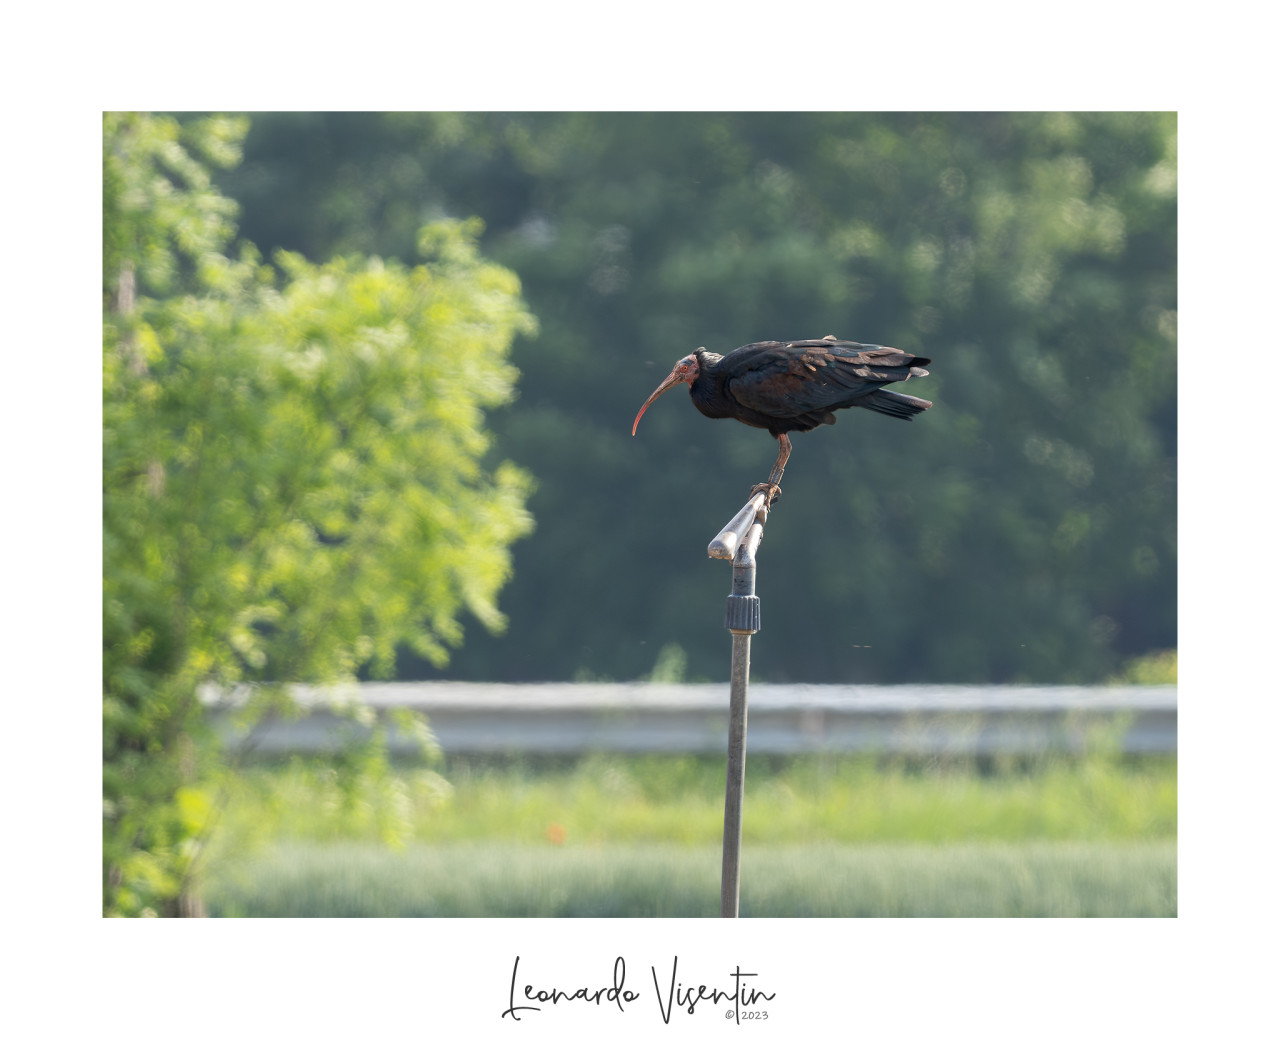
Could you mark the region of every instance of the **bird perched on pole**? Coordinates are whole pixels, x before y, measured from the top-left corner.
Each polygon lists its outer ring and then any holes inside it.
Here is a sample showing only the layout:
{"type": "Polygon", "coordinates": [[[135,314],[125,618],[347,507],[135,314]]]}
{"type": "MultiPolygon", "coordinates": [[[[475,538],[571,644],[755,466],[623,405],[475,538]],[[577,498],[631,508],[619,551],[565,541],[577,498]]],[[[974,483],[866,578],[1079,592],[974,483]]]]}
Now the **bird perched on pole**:
{"type": "Polygon", "coordinates": [[[766,341],[749,344],[722,356],[700,347],[678,361],[672,371],[643,404],[633,424],[633,437],[644,412],[660,394],[680,383],[688,384],[693,405],[709,418],[732,418],[754,427],[767,429],[779,442],[779,455],[766,483],[753,486],[750,494],[765,491],[771,504],[781,492],[779,484],[792,447],[787,435],[834,423],[836,410],[857,406],[907,421],[932,405],[931,401],[882,389],[887,384],[927,375],[931,359],[912,355],[893,347],[826,338],[786,342],[766,341]]]}

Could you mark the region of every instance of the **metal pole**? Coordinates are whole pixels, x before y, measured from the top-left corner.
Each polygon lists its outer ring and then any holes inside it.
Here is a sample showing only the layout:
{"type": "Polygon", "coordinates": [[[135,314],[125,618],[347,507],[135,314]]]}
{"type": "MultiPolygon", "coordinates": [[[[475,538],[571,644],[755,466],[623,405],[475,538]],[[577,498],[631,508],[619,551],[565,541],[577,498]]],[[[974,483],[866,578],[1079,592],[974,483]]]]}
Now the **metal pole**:
{"type": "Polygon", "coordinates": [[[768,511],[762,494],[756,494],[708,546],[709,557],[733,557],[732,592],[727,600],[725,625],[732,637],[730,707],[722,863],[721,918],[735,918],[739,915],[740,865],[743,797],[745,788],[747,705],[751,636],[760,629],[760,600],[755,594],[756,552],[761,541],[768,511]]]}
{"type": "Polygon", "coordinates": [[[745,784],[747,691],[751,634],[746,632],[732,632],[731,687],[723,839],[720,914],[722,918],[737,918],[739,913],[742,812],[745,784]]]}

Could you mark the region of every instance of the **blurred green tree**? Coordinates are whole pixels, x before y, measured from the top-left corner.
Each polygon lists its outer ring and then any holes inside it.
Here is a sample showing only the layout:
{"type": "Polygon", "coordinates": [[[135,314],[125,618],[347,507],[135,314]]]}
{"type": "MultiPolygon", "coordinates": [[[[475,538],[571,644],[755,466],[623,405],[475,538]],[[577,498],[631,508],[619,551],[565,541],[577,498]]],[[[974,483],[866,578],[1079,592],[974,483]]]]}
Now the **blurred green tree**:
{"type": "Polygon", "coordinates": [[[420,229],[421,266],[356,256],[314,265],[296,253],[278,256],[279,275],[247,244],[230,254],[235,204],[215,189],[209,168],[236,162],[248,121],[223,117],[181,122],[161,115],[107,114],[104,118],[104,911],[112,915],[180,914],[192,905],[192,871],[213,816],[220,751],[209,735],[199,695],[201,684],[262,683],[245,716],[289,710],[270,681],[341,683],[362,668],[389,675],[401,644],[440,666],[461,640],[463,611],[492,631],[504,624],[495,597],[511,573],[510,543],[531,531],[529,475],[511,463],[491,460],[484,412],[511,400],[517,372],[506,357],[515,335],[534,330],[514,274],[479,257],[479,222],[444,221],[420,229]]]}
{"type": "MultiPolygon", "coordinates": [[[[937,404],[909,426],[850,410],[835,427],[796,438],[783,499],[760,554],[764,629],[753,650],[753,672],[762,679],[818,681],[1102,681],[1132,657],[1176,645],[1176,115],[1164,113],[280,114],[256,117],[243,164],[227,177],[258,245],[291,248],[315,257],[356,250],[405,255],[422,219],[477,214],[487,219],[484,252],[520,274],[541,331],[515,344],[522,399],[491,418],[499,451],[521,457],[541,484],[533,506],[540,532],[514,548],[515,574],[502,599],[513,631],[503,643],[473,638],[449,664],[451,678],[524,679],[648,675],[668,643],[685,650],[690,676],[723,677],[726,657],[720,614],[727,573],[699,558],[704,544],[773,461],[765,434],[703,419],[674,397],[648,415],[636,440],[627,436],[636,408],[675,360],[699,344],[722,352],[744,342],[825,334],[891,344],[934,358],[931,376],[910,389],[937,404]]],[[[402,675],[434,674],[406,656],[402,675]]]]}

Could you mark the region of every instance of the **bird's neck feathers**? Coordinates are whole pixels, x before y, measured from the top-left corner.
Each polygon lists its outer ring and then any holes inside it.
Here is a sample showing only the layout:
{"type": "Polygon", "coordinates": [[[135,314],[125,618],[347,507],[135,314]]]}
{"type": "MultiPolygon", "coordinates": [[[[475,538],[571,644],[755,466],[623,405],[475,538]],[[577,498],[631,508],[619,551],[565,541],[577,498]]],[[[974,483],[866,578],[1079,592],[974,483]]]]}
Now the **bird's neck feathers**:
{"type": "Polygon", "coordinates": [[[697,358],[700,369],[711,369],[718,365],[724,356],[718,353],[701,351],[697,354],[697,358]]]}

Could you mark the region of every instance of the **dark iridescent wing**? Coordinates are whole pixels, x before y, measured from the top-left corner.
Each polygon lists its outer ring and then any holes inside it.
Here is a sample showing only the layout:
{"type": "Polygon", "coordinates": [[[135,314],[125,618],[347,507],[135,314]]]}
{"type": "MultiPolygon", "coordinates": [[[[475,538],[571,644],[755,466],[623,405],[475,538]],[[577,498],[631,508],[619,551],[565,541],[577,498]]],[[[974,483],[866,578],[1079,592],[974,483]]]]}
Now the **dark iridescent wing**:
{"type": "MultiPolygon", "coordinates": [[[[890,383],[928,374],[923,368],[930,360],[905,353],[901,349],[826,338],[819,340],[756,343],[737,349],[725,357],[729,391],[739,403],[769,417],[812,419],[804,415],[846,406],[890,383]]],[[[827,418],[816,416],[813,424],[823,423],[827,418]]]]}

